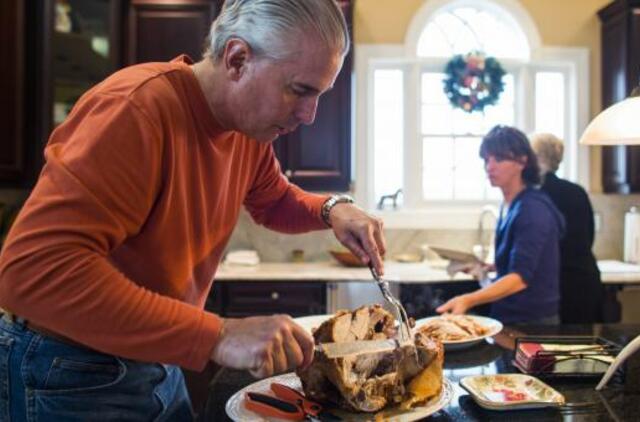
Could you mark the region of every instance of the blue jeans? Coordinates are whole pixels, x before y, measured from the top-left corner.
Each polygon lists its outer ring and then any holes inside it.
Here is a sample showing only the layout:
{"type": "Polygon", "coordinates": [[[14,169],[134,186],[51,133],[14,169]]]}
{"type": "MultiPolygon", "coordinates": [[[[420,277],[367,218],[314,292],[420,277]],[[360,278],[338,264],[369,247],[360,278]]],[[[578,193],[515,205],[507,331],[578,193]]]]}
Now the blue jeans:
{"type": "Polygon", "coordinates": [[[86,348],[65,343],[32,331],[22,322],[0,318],[0,421],[54,422],[59,421],[193,421],[193,412],[181,370],[175,366],[139,362],[102,353],[86,348]]]}

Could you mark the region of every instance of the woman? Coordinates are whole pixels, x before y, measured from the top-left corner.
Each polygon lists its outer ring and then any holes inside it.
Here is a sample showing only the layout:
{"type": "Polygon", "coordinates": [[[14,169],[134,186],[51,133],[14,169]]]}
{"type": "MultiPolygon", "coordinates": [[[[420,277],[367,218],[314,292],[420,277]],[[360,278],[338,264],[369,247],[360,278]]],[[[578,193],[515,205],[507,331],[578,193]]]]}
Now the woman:
{"type": "Polygon", "coordinates": [[[536,158],[525,135],[514,127],[496,126],[483,139],[479,154],[483,160],[491,184],[501,189],[504,199],[496,229],[496,241],[495,262],[497,277],[486,286],[474,292],[454,297],[437,309],[438,313],[449,312],[461,314],[477,305],[491,303],[491,316],[505,323],[540,323],[551,324],[559,322],[559,276],[560,264],[559,243],[564,227],[564,219],[547,195],[534,188],[539,181],[539,170],[536,158]]]}
{"type": "Polygon", "coordinates": [[[600,278],[600,272],[591,249],[594,241],[594,225],[593,210],[588,195],[581,186],[559,178],[555,174],[563,158],[563,142],[552,134],[538,134],[531,137],[532,147],[538,158],[542,180],[541,190],[545,192],[564,216],[566,223],[566,234],[562,239],[560,245],[561,262],[560,285],[560,318],[563,323],[592,323],[601,321],[602,306],[604,291],[600,278]]]}

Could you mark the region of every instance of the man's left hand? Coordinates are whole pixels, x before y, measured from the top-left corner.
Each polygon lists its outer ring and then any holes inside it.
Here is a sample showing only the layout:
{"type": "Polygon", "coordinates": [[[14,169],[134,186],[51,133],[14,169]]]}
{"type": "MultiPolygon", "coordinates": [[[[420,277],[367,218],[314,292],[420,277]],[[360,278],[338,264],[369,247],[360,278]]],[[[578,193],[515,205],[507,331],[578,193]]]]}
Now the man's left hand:
{"type": "Polygon", "coordinates": [[[371,216],[355,205],[346,203],[340,203],[331,208],[329,219],[335,235],[337,239],[353,253],[360,258],[361,261],[366,264],[372,263],[378,274],[383,275],[384,271],[382,257],[385,254],[386,248],[383,231],[383,224],[382,220],[371,216]]]}

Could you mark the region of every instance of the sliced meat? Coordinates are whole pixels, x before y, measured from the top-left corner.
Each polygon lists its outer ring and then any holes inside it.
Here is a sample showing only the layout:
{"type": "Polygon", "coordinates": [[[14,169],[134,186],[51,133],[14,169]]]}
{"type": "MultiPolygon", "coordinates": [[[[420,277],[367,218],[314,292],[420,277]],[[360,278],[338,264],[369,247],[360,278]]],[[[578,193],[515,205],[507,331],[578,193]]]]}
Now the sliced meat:
{"type": "MultiPolygon", "coordinates": [[[[398,404],[410,398],[407,386],[411,380],[421,373],[442,354],[442,347],[440,343],[419,334],[415,336],[415,345],[406,345],[394,351],[364,354],[340,358],[330,359],[320,352],[316,352],[313,363],[306,369],[298,371],[306,395],[311,399],[324,403],[329,403],[346,409],[365,412],[375,412],[389,405],[398,404]]],[[[315,343],[384,339],[394,335],[394,317],[379,305],[360,307],[352,312],[340,311],[332,318],[324,322],[314,333],[315,343]]]]}

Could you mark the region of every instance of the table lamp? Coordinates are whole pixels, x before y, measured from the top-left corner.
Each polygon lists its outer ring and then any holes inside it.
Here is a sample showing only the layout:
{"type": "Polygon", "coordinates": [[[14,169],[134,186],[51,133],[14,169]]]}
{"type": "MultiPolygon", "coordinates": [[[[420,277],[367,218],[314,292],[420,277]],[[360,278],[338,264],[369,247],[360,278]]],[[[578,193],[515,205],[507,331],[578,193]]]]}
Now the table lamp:
{"type": "MultiPolygon", "coordinates": [[[[596,116],[586,128],[579,142],[584,145],[635,145],[640,144],[640,85],[632,91],[628,98],[609,107],[596,116]]],[[[625,346],[611,364],[596,388],[598,391],[604,388],[617,369],[631,356],[640,349],[640,335],[625,346]]],[[[635,378],[639,374],[631,374],[627,373],[626,378],[635,378]]]]}

